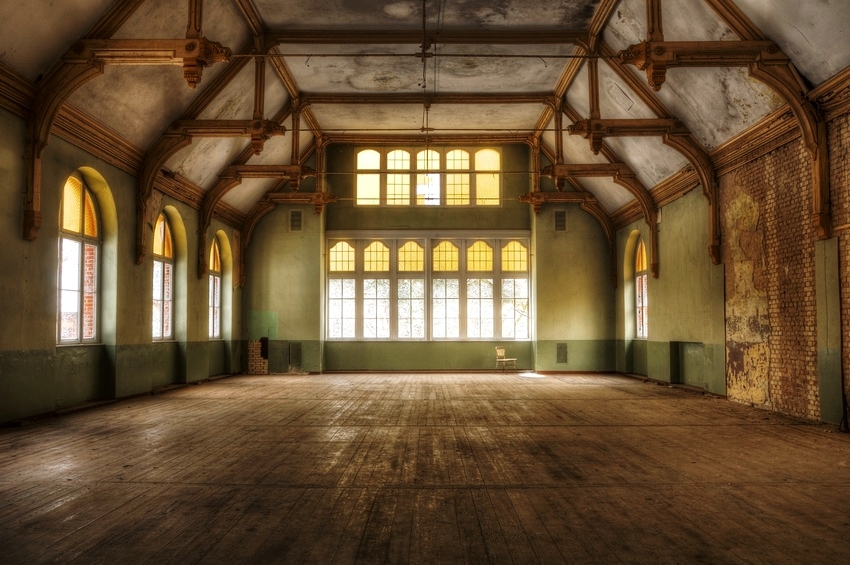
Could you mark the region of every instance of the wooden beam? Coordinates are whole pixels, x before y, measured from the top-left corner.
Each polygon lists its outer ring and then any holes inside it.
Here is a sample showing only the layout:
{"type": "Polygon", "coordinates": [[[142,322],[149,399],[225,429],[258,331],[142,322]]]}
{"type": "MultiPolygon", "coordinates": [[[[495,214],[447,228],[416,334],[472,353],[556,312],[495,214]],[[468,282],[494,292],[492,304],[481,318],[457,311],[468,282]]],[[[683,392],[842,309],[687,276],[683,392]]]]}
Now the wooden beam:
{"type": "MultiPolygon", "coordinates": [[[[385,104],[409,104],[421,106],[423,102],[423,95],[419,93],[389,93],[373,94],[351,93],[302,93],[298,96],[303,106],[311,105],[342,104],[358,105],[385,104]]],[[[552,92],[538,92],[534,93],[435,93],[428,96],[428,100],[433,104],[545,104],[552,96],[552,92]]]]}
{"type": "Polygon", "coordinates": [[[365,29],[360,30],[342,29],[289,29],[265,33],[269,44],[361,45],[365,44],[380,45],[422,45],[424,36],[426,44],[505,45],[554,45],[573,44],[586,46],[588,41],[588,32],[584,30],[537,29],[517,30],[470,29],[466,30],[426,30],[424,34],[421,30],[407,30],[365,29]]]}

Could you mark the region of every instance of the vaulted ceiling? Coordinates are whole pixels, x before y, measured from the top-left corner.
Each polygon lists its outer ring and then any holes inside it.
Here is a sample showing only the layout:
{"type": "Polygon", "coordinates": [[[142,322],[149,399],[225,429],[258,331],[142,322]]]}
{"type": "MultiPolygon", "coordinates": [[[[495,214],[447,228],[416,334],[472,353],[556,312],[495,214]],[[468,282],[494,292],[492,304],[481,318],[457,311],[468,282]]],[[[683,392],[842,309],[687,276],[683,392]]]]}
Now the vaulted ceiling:
{"type": "Polygon", "coordinates": [[[573,165],[617,165],[618,169],[569,167],[548,172],[593,195],[602,213],[613,215],[672,176],[791,102],[795,115],[807,113],[805,92],[850,66],[850,5],[844,0],[559,0],[184,0],[32,0],[0,6],[0,63],[36,86],[29,135],[35,161],[60,108],[72,108],[143,155],[139,176],[169,175],[205,194],[205,206],[247,215],[265,194],[298,182],[300,162],[320,145],[334,141],[453,140],[532,143],[552,162],[573,165]],[[221,181],[242,165],[288,166],[274,175],[244,173],[238,183],[221,181]],[[787,69],[764,78],[754,69],[775,55],[787,69]],[[688,151],[670,142],[669,135],[688,139],[688,151]],[[629,182],[615,182],[624,170],[629,182]],[[641,43],[649,50],[626,50],[641,43]]]}

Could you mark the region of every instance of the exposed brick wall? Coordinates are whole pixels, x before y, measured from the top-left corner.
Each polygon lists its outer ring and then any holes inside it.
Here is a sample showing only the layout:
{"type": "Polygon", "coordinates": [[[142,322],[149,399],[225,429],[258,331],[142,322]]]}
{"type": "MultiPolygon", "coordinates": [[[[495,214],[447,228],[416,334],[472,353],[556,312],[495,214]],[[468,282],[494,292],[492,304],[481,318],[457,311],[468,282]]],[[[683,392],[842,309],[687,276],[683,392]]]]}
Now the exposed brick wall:
{"type": "Polygon", "coordinates": [[[845,390],[850,396],[850,379],[846,378],[850,373],[850,115],[844,115],[832,121],[828,129],[830,168],[830,180],[832,215],[839,247],[839,269],[841,300],[842,354],[843,370],[845,377],[845,390]]]}
{"type": "Polygon", "coordinates": [[[258,340],[252,340],[248,342],[248,374],[268,374],[268,360],[263,358],[261,355],[261,342],[258,340]]]}
{"type": "Polygon", "coordinates": [[[819,418],[815,276],[815,230],[812,218],[812,162],[798,139],[720,178],[720,196],[724,262],[726,266],[727,394],[732,399],[764,406],[784,413],[812,419],[819,418]]]}

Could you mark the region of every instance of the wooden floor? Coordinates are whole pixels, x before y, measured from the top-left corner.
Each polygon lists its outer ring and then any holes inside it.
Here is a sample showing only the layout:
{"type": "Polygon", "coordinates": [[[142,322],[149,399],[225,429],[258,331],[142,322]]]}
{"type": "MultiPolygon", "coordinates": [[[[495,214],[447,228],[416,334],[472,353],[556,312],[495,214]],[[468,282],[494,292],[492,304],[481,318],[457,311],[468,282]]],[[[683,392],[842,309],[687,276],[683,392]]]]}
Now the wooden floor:
{"type": "Polygon", "coordinates": [[[0,562],[5,563],[429,563],[850,563],[850,437],[829,426],[803,423],[719,399],[619,376],[550,376],[534,378],[513,374],[395,374],[387,375],[240,376],[0,430],[0,562]]]}

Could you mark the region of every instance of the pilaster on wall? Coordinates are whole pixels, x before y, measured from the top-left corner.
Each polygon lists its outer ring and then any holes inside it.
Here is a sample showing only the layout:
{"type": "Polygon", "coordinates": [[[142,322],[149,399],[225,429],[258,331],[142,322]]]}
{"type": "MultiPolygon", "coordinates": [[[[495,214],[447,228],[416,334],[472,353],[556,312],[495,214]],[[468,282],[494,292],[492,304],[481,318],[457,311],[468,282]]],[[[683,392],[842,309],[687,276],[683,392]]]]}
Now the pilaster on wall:
{"type": "Polygon", "coordinates": [[[839,301],[840,309],[840,334],[841,338],[840,349],[841,365],[840,369],[844,376],[843,389],[845,398],[850,395],[850,381],[847,377],[850,373],[850,161],[846,157],[850,151],[850,113],[846,113],[830,122],[829,127],[829,140],[831,167],[832,206],[834,211],[835,233],[837,240],[839,301]]]}

